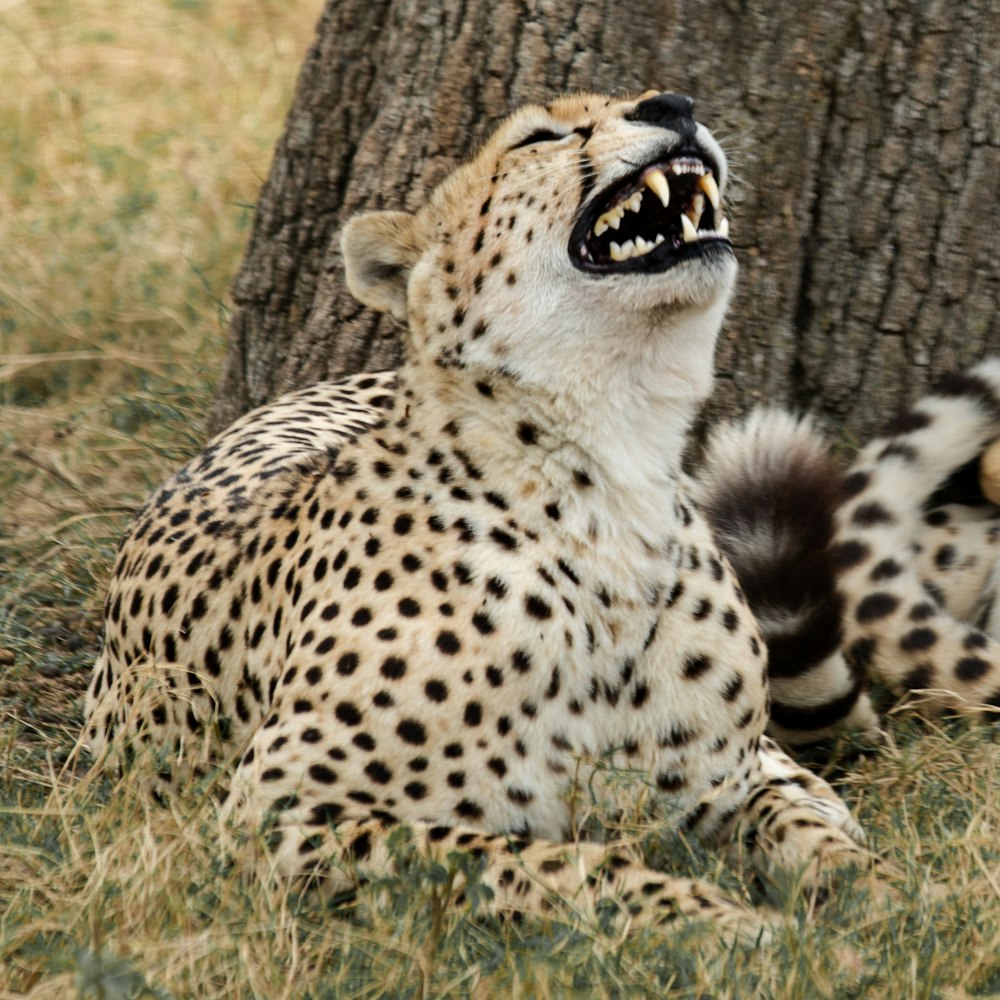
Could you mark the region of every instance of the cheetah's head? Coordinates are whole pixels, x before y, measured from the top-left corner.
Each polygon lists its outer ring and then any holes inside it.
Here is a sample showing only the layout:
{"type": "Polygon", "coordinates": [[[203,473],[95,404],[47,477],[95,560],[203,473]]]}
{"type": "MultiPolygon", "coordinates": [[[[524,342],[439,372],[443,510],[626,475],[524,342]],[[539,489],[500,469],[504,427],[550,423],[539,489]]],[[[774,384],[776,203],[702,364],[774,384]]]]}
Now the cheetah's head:
{"type": "Polygon", "coordinates": [[[451,367],[498,370],[549,382],[561,366],[594,364],[613,367],[617,357],[639,371],[651,364],[683,369],[694,340],[709,358],[737,269],[721,204],[727,176],[725,156],[706,128],[694,120],[690,98],[651,92],[636,100],[588,94],[564,97],[547,106],[527,105],[504,120],[474,158],[449,175],[417,213],[375,212],[353,218],[344,230],[343,247],[349,290],[364,303],[409,322],[410,350],[451,367]]]}

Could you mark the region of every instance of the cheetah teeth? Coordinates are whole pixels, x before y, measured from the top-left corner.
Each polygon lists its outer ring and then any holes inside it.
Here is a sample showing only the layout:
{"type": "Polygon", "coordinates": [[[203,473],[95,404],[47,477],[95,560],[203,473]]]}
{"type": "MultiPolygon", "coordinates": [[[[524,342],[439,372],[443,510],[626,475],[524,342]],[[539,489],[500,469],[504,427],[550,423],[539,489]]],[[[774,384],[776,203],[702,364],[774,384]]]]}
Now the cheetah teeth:
{"type": "Polygon", "coordinates": [[[655,168],[646,173],[643,179],[646,186],[656,194],[659,198],[664,208],[668,207],[670,199],[670,192],[668,180],[662,170],[655,168]]]}
{"type": "Polygon", "coordinates": [[[718,211],[720,207],[721,201],[719,190],[716,181],[711,173],[706,173],[701,175],[698,182],[699,186],[708,198],[714,210],[718,211]]]}
{"type": "Polygon", "coordinates": [[[600,216],[594,225],[593,232],[595,236],[600,236],[610,228],[617,231],[625,213],[625,209],[624,204],[620,204],[600,216]]]}
{"type": "MultiPolygon", "coordinates": [[[[593,236],[600,237],[609,230],[618,231],[627,212],[639,213],[643,200],[644,190],[648,189],[657,197],[664,208],[669,206],[671,198],[670,184],[665,170],[675,177],[687,174],[696,174],[698,190],[687,207],[680,214],[681,240],[687,244],[705,236],[715,236],[728,239],[729,222],[720,215],[713,231],[699,231],[707,199],[715,213],[719,213],[721,201],[718,185],[711,171],[701,162],[692,158],[679,158],[666,165],[664,169],[652,167],[641,176],[644,188],[640,188],[598,217],[593,227],[593,236]]],[[[613,241],[608,245],[611,259],[617,262],[645,255],[666,240],[659,232],[653,241],[638,237],[620,243],[613,241]]]]}
{"type": "Polygon", "coordinates": [[[645,255],[666,240],[662,234],[658,234],[653,242],[648,241],[641,237],[637,237],[633,240],[629,240],[620,245],[612,240],[609,246],[611,260],[618,262],[645,255]]]}

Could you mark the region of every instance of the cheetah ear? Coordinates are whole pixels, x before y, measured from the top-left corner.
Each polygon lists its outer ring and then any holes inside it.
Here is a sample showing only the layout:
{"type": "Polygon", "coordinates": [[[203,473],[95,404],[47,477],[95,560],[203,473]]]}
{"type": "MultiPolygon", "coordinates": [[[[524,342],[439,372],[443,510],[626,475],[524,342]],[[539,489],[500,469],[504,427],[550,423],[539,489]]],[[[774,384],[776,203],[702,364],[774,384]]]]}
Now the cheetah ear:
{"type": "Polygon", "coordinates": [[[407,319],[407,286],[410,270],[419,258],[423,248],[416,217],[407,212],[367,212],[351,218],[343,230],[341,246],[345,264],[347,285],[352,295],[365,305],[378,311],[388,312],[403,323],[407,319]]]}

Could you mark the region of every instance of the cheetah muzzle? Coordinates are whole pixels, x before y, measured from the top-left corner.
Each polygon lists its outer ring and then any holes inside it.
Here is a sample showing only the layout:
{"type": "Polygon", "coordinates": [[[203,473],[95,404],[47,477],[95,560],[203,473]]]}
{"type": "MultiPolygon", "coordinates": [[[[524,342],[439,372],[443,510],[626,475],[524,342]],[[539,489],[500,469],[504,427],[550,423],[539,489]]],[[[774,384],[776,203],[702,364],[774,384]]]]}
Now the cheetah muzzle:
{"type": "Polygon", "coordinates": [[[692,145],[676,151],[666,151],[625,179],[595,197],[583,213],[571,236],[570,256],[581,270],[602,273],[629,271],[650,273],[664,271],[682,262],[705,256],[732,253],[728,222],[722,214],[722,203],[716,178],[718,170],[707,151],[692,145]]]}

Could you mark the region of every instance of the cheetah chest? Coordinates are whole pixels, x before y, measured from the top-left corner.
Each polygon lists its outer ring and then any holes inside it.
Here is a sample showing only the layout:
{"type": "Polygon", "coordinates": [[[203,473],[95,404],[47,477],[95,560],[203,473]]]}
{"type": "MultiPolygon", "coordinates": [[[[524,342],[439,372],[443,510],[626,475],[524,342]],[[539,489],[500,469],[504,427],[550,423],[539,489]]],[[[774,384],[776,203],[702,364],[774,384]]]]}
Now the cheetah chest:
{"type": "Polygon", "coordinates": [[[263,782],[273,781],[301,798],[303,807],[386,814],[408,820],[463,821],[560,837],[570,826],[566,792],[571,783],[620,766],[649,773],[649,786],[674,798],[680,816],[694,808],[706,792],[734,778],[765,721],[764,651],[737,589],[697,519],[638,560],[610,545],[588,545],[511,507],[500,495],[451,483],[444,494],[389,476],[345,495],[345,485],[321,479],[303,485],[296,509],[311,512],[276,547],[283,562],[263,620],[272,623],[280,675],[269,714],[253,741],[253,764],[263,782]]]}

